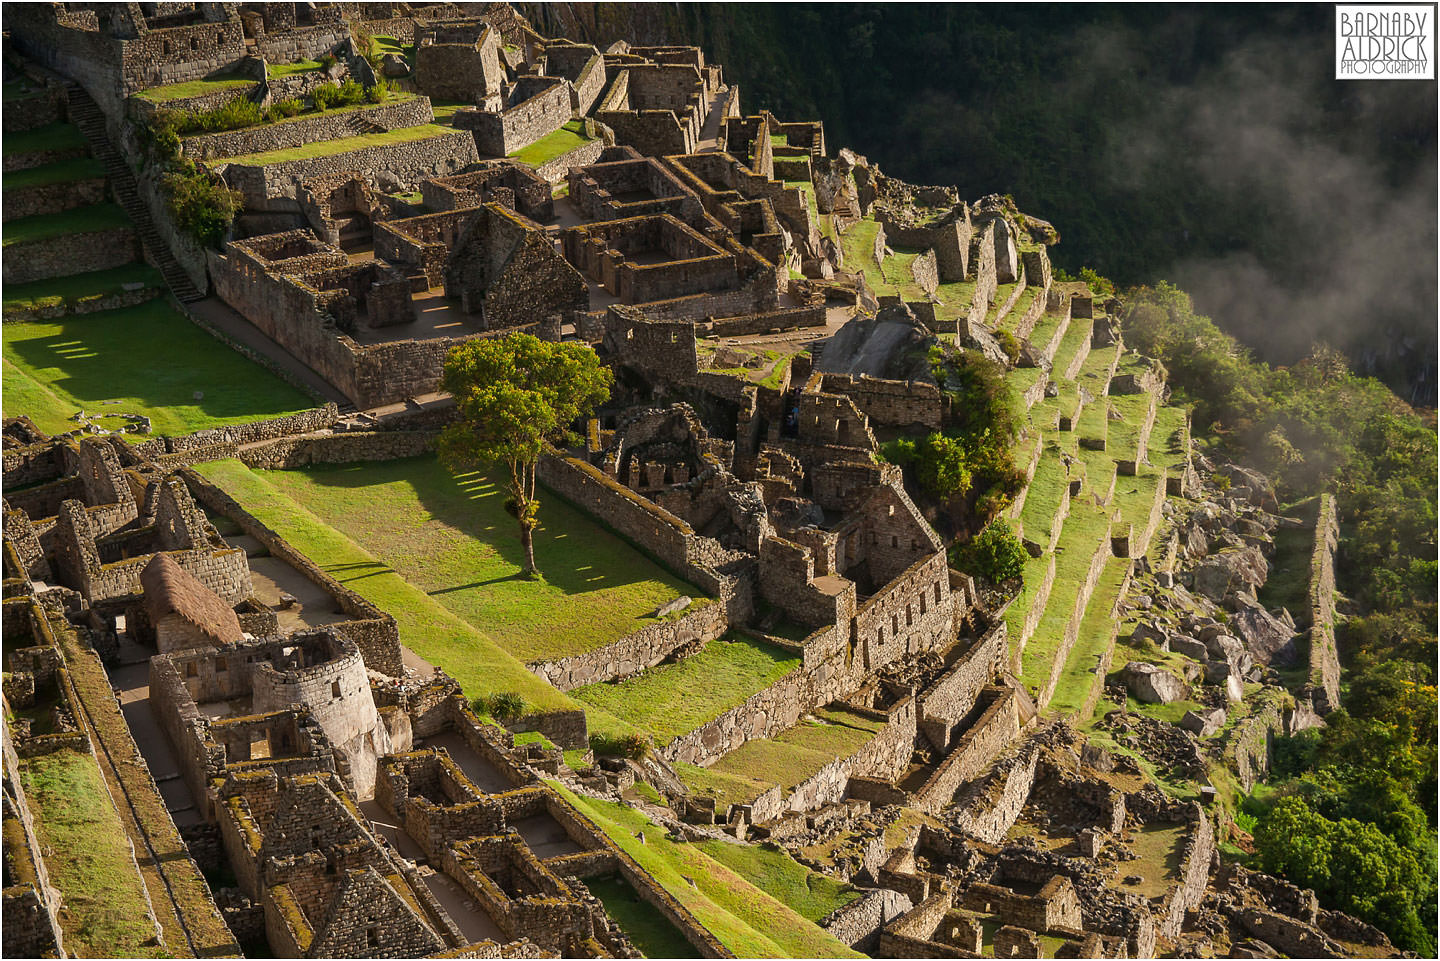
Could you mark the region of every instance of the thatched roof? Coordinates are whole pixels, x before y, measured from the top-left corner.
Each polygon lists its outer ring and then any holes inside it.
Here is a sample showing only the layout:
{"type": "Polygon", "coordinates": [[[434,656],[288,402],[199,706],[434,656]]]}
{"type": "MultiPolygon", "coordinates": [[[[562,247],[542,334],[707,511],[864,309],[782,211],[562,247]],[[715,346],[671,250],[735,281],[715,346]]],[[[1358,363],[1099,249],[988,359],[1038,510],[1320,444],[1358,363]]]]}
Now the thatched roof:
{"type": "Polygon", "coordinates": [[[152,623],[158,623],[163,617],[173,614],[194,625],[219,644],[225,645],[238,643],[243,637],[238,618],[231,607],[165,553],[157,553],[145,567],[140,576],[146,608],[152,623]]]}

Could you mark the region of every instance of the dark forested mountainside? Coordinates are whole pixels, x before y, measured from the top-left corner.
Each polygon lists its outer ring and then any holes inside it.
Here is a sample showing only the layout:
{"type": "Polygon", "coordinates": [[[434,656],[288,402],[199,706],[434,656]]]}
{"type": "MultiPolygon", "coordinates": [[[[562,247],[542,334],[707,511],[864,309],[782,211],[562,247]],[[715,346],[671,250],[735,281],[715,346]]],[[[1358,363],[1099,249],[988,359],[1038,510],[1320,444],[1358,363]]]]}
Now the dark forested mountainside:
{"type": "Polygon", "coordinates": [[[1005,192],[1063,231],[1054,259],[1071,273],[1085,263],[1124,286],[1174,280],[1225,329],[1272,363],[1293,364],[1319,339],[1344,350],[1356,371],[1377,375],[1411,403],[1435,403],[1436,84],[1416,81],[1334,82],[1332,5],[1203,5],[655,4],[521,4],[544,31],[599,43],[673,41],[700,44],[740,87],[746,112],[768,109],[785,119],[822,119],[831,150],[848,145],[904,180],[957,185],[963,197],[1005,192]]]}

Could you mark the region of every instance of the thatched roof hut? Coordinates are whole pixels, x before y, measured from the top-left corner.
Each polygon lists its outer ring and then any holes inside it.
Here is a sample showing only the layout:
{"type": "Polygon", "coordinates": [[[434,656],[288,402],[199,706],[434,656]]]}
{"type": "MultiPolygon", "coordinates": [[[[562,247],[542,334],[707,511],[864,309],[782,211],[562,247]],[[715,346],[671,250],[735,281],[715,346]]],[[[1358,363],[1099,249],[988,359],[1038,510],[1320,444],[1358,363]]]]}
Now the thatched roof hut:
{"type": "Polygon", "coordinates": [[[230,606],[165,553],[157,553],[145,567],[140,576],[146,610],[152,623],[158,625],[166,618],[173,615],[194,628],[218,646],[232,645],[242,640],[243,636],[238,617],[230,606]]]}

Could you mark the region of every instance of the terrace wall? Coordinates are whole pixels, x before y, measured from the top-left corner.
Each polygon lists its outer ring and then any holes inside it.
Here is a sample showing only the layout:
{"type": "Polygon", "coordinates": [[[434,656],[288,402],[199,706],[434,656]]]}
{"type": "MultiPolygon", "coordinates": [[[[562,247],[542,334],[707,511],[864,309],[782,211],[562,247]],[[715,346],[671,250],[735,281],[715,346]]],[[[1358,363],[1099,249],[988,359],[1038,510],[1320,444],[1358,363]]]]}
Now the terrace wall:
{"type": "Polygon", "coordinates": [[[628,676],[658,664],[680,647],[698,642],[704,644],[722,635],[729,626],[723,603],[702,602],[678,619],[650,624],[601,648],[552,661],[530,662],[526,667],[560,690],[567,691],[580,686],[628,676]]]}
{"type": "Polygon", "coordinates": [[[100,230],[86,230],[44,239],[12,243],[5,248],[3,260],[3,282],[16,284],[123,266],[139,258],[140,248],[133,226],[128,225],[100,230]]]}
{"type": "Polygon", "coordinates": [[[383,169],[402,184],[413,185],[425,177],[455,174],[478,159],[474,139],[468,132],[457,130],[405,142],[366,146],[336,154],[267,164],[233,163],[226,167],[224,177],[228,184],[242,193],[247,207],[254,211],[292,212],[299,210],[299,186],[304,180],[356,170],[383,169]]]}
{"type": "Polygon", "coordinates": [[[181,145],[184,156],[200,160],[213,160],[304,146],[308,144],[344,139],[355,135],[356,125],[375,124],[388,130],[430,123],[434,119],[429,97],[417,96],[395,103],[341,110],[264,124],[240,130],[184,137],[181,145]]]}

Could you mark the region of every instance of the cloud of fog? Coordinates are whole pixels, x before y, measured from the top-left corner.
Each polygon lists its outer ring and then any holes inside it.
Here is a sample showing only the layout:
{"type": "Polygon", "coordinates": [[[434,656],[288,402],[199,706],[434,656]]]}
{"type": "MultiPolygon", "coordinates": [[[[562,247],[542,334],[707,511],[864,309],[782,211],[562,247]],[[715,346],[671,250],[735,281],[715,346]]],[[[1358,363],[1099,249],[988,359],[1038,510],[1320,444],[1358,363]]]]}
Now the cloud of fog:
{"type": "MultiPolygon", "coordinates": [[[[1252,236],[1235,238],[1235,248],[1261,252],[1182,258],[1165,274],[1193,295],[1196,306],[1272,362],[1285,364],[1305,355],[1317,339],[1347,350],[1362,371],[1382,371],[1402,364],[1410,383],[1420,388],[1414,399],[1434,403],[1436,338],[1436,165],[1433,155],[1401,176],[1387,175],[1384,152],[1395,144],[1363,143],[1331,128],[1336,121],[1317,94],[1331,83],[1331,51],[1314,45],[1255,40],[1236,49],[1194,83],[1158,91],[1150,123],[1116,130],[1109,146],[1119,177],[1144,179],[1159,158],[1174,156],[1174,136],[1190,147],[1189,164],[1205,194],[1253,205],[1254,217],[1239,221],[1252,236]]],[[[1351,82],[1345,94],[1358,113],[1382,107],[1377,84],[1351,82]]],[[[1414,81],[1414,95],[1433,105],[1434,89],[1414,81]]]]}

